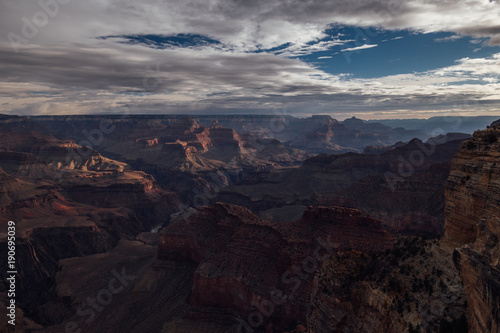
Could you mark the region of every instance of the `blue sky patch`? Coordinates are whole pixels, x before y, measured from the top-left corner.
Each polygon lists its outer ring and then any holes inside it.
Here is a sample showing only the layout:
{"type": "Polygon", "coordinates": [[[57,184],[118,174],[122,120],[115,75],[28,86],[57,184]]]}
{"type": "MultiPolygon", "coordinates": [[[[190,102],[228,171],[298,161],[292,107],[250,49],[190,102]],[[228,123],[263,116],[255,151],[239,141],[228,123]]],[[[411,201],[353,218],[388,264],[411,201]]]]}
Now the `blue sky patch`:
{"type": "Polygon", "coordinates": [[[170,35],[139,34],[135,35],[109,36],[103,37],[100,38],[105,39],[119,38],[123,39],[122,43],[133,44],[139,44],[150,47],[164,49],[162,48],[179,47],[181,48],[186,47],[191,47],[215,45],[221,45],[221,42],[217,40],[207,36],[196,34],[188,34],[180,33],[182,34],[170,35]]]}
{"type": "Polygon", "coordinates": [[[371,28],[367,29],[355,27],[338,27],[325,31],[333,37],[339,34],[343,40],[352,40],[346,44],[336,46],[329,50],[323,51],[300,57],[298,58],[309,63],[313,63],[320,69],[331,74],[349,73],[358,78],[372,78],[390,75],[402,74],[427,71],[448,66],[454,65],[456,60],[467,57],[472,58],[486,58],[499,51],[499,47],[484,46],[484,40],[480,40],[469,37],[458,38],[452,33],[445,32],[424,34],[407,31],[384,31],[371,28]],[[362,46],[371,46],[366,48],[362,46]]]}

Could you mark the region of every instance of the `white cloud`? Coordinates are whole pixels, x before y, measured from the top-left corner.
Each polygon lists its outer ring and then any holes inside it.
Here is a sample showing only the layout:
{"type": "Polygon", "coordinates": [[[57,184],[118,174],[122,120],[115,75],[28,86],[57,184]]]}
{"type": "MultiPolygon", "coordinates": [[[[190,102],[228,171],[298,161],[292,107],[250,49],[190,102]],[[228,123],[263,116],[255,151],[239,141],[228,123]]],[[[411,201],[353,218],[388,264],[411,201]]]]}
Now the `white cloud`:
{"type": "Polygon", "coordinates": [[[450,36],[441,38],[439,38],[435,39],[436,42],[450,42],[463,38],[463,36],[455,35],[450,36]]]}
{"type": "Polygon", "coordinates": [[[341,52],[357,51],[360,50],[367,49],[379,46],[376,44],[366,44],[364,45],[363,45],[355,47],[342,49],[341,52]]]}
{"type": "Polygon", "coordinates": [[[0,69],[0,103],[3,112],[12,112],[17,114],[52,113],[140,112],[157,113],[209,112],[215,110],[246,110],[250,112],[268,112],[274,108],[286,107],[289,112],[301,114],[324,112],[367,112],[399,110],[416,114],[429,112],[429,109],[462,113],[471,111],[465,108],[473,102],[477,111],[486,114],[498,111],[500,104],[500,53],[488,58],[466,58],[458,60],[455,65],[420,73],[394,75],[372,79],[357,79],[347,75],[329,75],[304,62],[268,54],[230,52],[208,48],[156,50],[135,45],[122,45],[118,48],[88,47],[76,49],[60,47],[49,50],[37,48],[23,51],[19,56],[5,51],[0,57],[6,66],[0,69]],[[469,84],[474,80],[481,84],[469,84]]]}
{"type": "Polygon", "coordinates": [[[306,44],[294,44],[286,48],[286,49],[275,52],[274,53],[281,56],[292,57],[302,56],[311,54],[316,52],[327,51],[331,49],[335,46],[340,46],[353,41],[351,40],[342,40],[334,39],[327,41],[322,41],[306,44]]]}

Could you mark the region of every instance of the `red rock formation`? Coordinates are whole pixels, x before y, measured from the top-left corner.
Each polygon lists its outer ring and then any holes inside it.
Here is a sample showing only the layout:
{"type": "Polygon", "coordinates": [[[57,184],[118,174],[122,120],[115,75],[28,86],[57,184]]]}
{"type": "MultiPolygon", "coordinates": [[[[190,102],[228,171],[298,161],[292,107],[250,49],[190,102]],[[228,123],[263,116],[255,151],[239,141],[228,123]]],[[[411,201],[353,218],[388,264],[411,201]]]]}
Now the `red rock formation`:
{"type": "Polygon", "coordinates": [[[446,184],[446,206],[445,210],[446,216],[446,237],[459,245],[467,244],[475,240],[477,230],[476,226],[481,218],[492,220],[500,217],[500,206],[498,202],[500,195],[500,166],[500,127],[494,127],[481,131],[475,132],[472,139],[463,142],[460,151],[454,158],[451,168],[451,173],[446,184]]]}
{"type": "MultiPolygon", "coordinates": [[[[170,215],[176,211],[178,201],[174,195],[161,189],[150,175],[140,171],[132,171],[126,164],[105,158],[92,149],[84,156],[71,154],[83,150],[79,145],[34,132],[18,138],[16,133],[4,133],[0,142],[0,177],[0,227],[5,231],[7,222],[12,219],[16,224],[16,245],[19,304],[29,310],[28,315],[32,316],[37,306],[43,303],[60,259],[103,252],[116,245],[119,238],[128,238],[168,222],[170,215]]],[[[0,263],[6,267],[6,233],[0,233],[0,263]]]]}
{"type": "Polygon", "coordinates": [[[144,145],[144,147],[153,147],[157,145],[158,145],[159,141],[158,138],[149,139],[145,138],[139,138],[138,140],[137,138],[135,142],[139,143],[144,145]]]}
{"type": "Polygon", "coordinates": [[[304,314],[311,290],[311,283],[314,271],[329,252],[347,248],[355,248],[371,252],[390,248],[394,237],[382,229],[379,221],[363,216],[360,211],[353,209],[320,207],[306,210],[300,220],[290,223],[284,224],[262,219],[242,207],[223,203],[218,203],[212,206],[200,208],[185,220],[181,218],[175,221],[163,230],[158,250],[158,260],[163,261],[195,261],[198,265],[194,277],[190,304],[196,307],[219,308],[236,310],[245,316],[249,315],[263,302],[269,305],[273,294],[278,290],[287,295],[286,300],[273,305],[272,313],[268,315],[265,324],[278,330],[293,327],[298,321],[305,320],[304,314]]]}
{"type": "Polygon", "coordinates": [[[460,273],[467,295],[469,314],[469,327],[471,332],[500,332],[500,215],[500,127],[494,124],[485,130],[475,132],[473,138],[464,142],[459,152],[453,160],[450,176],[446,184],[446,209],[445,240],[458,247],[454,253],[454,261],[460,273]]]}
{"type": "Polygon", "coordinates": [[[172,150],[175,144],[173,142],[177,143],[181,142],[185,150],[193,147],[200,152],[204,152],[208,151],[210,147],[223,147],[227,149],[229,145],[235,148],[241,147],[244,145],[239,135],[232,129],[223,127],[216,121],[209,127],[204,127],[197,124],[196,121],[188,119],[189,120],[184,119],[171,128],[168,137],[165,137],[166,142],[162,150],[172,150]]]}

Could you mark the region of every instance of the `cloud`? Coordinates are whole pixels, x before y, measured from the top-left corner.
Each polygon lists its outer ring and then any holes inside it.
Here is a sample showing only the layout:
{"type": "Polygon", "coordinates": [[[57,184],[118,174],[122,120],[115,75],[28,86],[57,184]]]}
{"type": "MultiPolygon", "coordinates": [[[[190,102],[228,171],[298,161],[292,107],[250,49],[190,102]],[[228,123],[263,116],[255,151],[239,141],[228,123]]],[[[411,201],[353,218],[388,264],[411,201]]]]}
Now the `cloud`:
{"type": "Polygon", "coordinates": [[[153,49],[135,45],[120,44],[107,46],[32,48],[17,54],[9,50],[0,52],[0,58],[5,66],[0,67],[0,103],[4,112],[21,114],[114,113],[160,113],[253,112],[268,113],[277,108],[286,108],[288,113],[301,115],[326,112],[374,114],[378,112],[399,112],[410,115],[439,110],[464,114],[471,111],[468,107],[474,103],[474,110],[485,114],[497,112],[500,105],[500,53],[488,58],[462,58],[453,65],[428,72],[395,75],[370,79],[357,79],[347,75],[329,75],[307,63],[266,53],[249,53],[229,52],[208,47],[196,48],[153,49]]]}
{"type": "Polygon", "coordinates": [[[346,47],[342,51],[356,51],[377,46],[326,34],[327,29],[340,25],[354,25],[367,32],[376,32],[380,29],[408,29],[420,33],[447,31],[462,36],[472,36],[481,43],[500,46],[500,5],[496,2],[477,0],[464,1],[318,0],[263,1],[259,0],[161,1],[103,0],[71,1],[48,10],[39,4],[48,2],[7,0],[0,3],[0,61],[0,112],[21,113],[84,113],[107,112],[207,112],[211,110],[244,110],[267,112],[273,108],[286,106],[290,111],[298,114],[318,111],[359,112],[405,112],[433,110],[463,110],[456,106],[457,101],[480,100],[486,113],[498,111],[498,57],[459,60],[456,64],[433,71],[365,80],[327,74],[311,64],[294,58],[346,47]],[[19,53],[14,53],[11,36],[17,36],[19,53]],[[164,36],[164,41],[146,40],[146,36],[164,36]],[[464,83],[473,79],[484,84],[464,83]]]}
{"type": "MultiPolygon", "coordinates": [[[[324,30],[332,24],[354,25],[361,27],[379,27],[385,29],[406,29],[425,32],[450,31],[462,35],[491,38],[491,45],[498,45],[500,3],[480,0],[462,1],[432,1],[426,0],[404,1],[382,0],[331,0],[252,1],[248,0],[174,1],[145,0],[140,3],[130,0],[90,0],[85,2],[73,1],[59,6],[56,14],[48,17],[48,23],[38,28],[39,32],[28,40],[32,43],[42,45],[58,43],[95,43],[94,37],[142,34],[170,35],[175,34],[197,34],[211,37],[233,49],[243,51],[273,48],[288,42],[299,47],[326,37],[324,30]]],[[[0,3],[0,30],[21,35],[26,20],[32,22],[38,21],[44,10],[38,1],[26,2],[7,0],[0,3]]],[[[6,41],[6,33],[1,36],[6,41]]]]}
{"type": "Polygon", "coordinates": [[[355,47],[342,49],[341,52],[349,52],[356,51],[376,47],[379,45],[375,44],[367,44],[363,45],[355,47]]]}
{"type": "Polygon", "coordinates": [[[307,43],[302,45],[298,44],[293,44],[281,50],[274,52],[276,54],[282,56],[291,57],[295,57],[307,55],[312,54],[318,52],[327,51],[331,49],[336,46],[344,45],[344,44],[352,42],[352,40],[346,40],[332,39],[334,40],[322,41],[315,41],[307,43]]]}
{"type": "Polygon", "coordinates": [[[440,42],[450,42],[463,38],[463,36],[455,35],[450,36],[441,38],[434,39],[436,40],[433,41],[440,42]]]}

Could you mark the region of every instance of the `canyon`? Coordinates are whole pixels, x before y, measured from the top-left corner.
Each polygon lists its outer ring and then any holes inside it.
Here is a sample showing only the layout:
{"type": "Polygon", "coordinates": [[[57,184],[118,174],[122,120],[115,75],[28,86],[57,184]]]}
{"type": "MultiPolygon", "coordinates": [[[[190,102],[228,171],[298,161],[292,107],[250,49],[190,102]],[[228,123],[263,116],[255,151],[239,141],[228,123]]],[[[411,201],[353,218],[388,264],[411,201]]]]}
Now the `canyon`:
{"type": "MultiPolygon", "coordinates": [[[[340,122],[326,115],[302,119],[282,115],[262,116],[131,116],[78,116],[0,117],[0,206],[2,227],[10,220],[16,221],[18,273],[18,328],[27,332],[231,332],[499,332],[500,284],[499,262],[500,196],[498,160],[500,156],[500,122],[473,134],[451,133],[432,136],[421,129],[407,130],[352,118],[340,122]]],[[[0,265],[6,266],[6,234],[0,234],[0,265]]],[[[7,302],[5,285],[0,290],[1,302],[7,302]]]]}
{"type": "MultiPolygon", "coordinates": [[[[115,247],[120,239],[130,238],[143,231],[149,231],[159,223],[167,223],[177,208],[178,199],[175,195],[160,188],[152,177],[141,171],[133,171],[128,165],[103,157],[95,151],[78,146],[74,142],[58,140],[49,135],[36,132],[23,132],[15,124],[11,130],[0,134],[0,177],[1,195],[0,200],[1,224],[5,225],[9,220],[16,221],[16,253],[18,277],[18,291],[19,306],[25,309],[24,313],[33,319],[40,315],[38,307],[51,297],[47,292],[52,284],[60,259],[85,256],[95,253],[104,252],[115,247]]],[[[6,268],[6,235],[2,234],[2,255],[0,262],[6,268]]]]}
{"type": "Polygon", "coordinates": [[[368,153],[322,154],[306,159],[299,168],[275,170],[246,178],[241,184],[225,187],[214,200],[229,202],[245,206],[267,218],[287,220],[297,218],[293,213],[285,217],[281,212],[286,209],[292,212],[294,207],[305,207],[308,203],[321,204],[335,204],[359,209],[383,221],[384,225],[395,231],[432,236],[443,234],[444,218],[444,185],[448,176],[452,157],[459,149],[461,143],[466,136],[458,138],[448,134],[448,137],[438,137],[426,144],[416,138],[407,143],[389,147],[387,151],[377,154],[368,153]]]}

